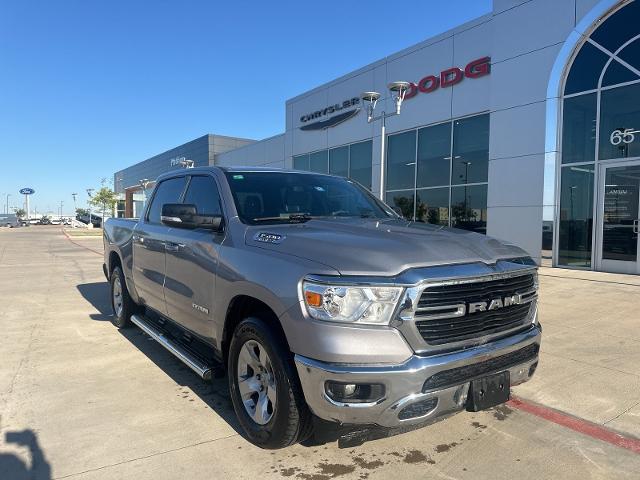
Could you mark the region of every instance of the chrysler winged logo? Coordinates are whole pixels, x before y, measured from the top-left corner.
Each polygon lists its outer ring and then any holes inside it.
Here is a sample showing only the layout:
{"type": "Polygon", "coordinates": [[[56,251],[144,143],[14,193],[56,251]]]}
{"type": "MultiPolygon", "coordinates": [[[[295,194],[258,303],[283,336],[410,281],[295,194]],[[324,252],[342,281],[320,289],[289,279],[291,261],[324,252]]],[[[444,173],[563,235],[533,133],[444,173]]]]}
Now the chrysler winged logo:
{"type": "Polygon", "coordinates": [[[488,302],[472,302],[468,304],[467,308],[468,314],[479,312],[495,310],[514,305],[518,305],[522,303],[522,294],[515,294],[503,298],[499,298],[493,299],[488,302]]]}

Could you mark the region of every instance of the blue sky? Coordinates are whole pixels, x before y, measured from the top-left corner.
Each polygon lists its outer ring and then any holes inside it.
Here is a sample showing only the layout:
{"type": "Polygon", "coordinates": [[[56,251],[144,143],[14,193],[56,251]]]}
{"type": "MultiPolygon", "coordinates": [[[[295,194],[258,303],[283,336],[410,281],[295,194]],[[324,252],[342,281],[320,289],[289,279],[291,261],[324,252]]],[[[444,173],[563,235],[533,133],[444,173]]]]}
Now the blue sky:
{"type": "Polygon", "coordinates": [[[11,193],[10,205],[22,205],[18,189],[28,186],[37,190],[30,203],[39,213],[56,212],[62,199],[65,213],[73,212],[72,192],[78,192],[78,206],[85,206],[87,187],[98,187],[102,178],[112,179],[115,171],[202,135],[212,133],[261,139],[284,131],[286,99],[490,11],[492,0],[464,0],[405,2],[399,11],[380,1],[265,2],[157,1],[42,1],[0,0],[0,199],[3,212],[6,193],[11,193]]]}

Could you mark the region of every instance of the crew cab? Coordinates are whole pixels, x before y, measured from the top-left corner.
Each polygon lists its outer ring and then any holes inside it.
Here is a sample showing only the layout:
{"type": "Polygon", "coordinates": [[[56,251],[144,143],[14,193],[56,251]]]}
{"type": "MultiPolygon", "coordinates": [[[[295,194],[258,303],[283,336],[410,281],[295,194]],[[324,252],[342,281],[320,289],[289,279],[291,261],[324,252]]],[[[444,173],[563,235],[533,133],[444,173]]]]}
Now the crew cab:
{"type": "Polygon", "coordinates": [[[114,325],[120,329],[136,324],[204,379],[227,373],[231,401],[247,439],[262,448],[282,448],[335,428],[342,446],[352,445],[384,432],[393,433],[423,426],[465,409],[473,411],[490,408],[509,400],[511,387],[531,379],[537,367],[541,336],[537,312],[537,266],[522,249],[481,234],[406,220],[354,181],[330,175],[273,169],[202,167],[174,171],[159,177],[140,220],[108,218],[104,230],[104,272],[110,283],[114,325]]]}

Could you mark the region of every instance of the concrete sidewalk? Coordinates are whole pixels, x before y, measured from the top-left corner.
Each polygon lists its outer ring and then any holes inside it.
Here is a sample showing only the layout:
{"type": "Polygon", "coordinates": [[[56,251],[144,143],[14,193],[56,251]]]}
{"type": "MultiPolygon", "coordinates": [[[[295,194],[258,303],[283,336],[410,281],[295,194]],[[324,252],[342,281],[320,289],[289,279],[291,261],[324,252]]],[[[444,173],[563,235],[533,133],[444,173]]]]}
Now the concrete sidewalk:
{"type": "Polygon", "coordinates": [[[543,327],[543,339],[539,369],[533,380],[515,389],[516,393],[522,397],[640,438],[640,277],[635,276],[542,267],[540,271],[540,316],[543,327]]]}

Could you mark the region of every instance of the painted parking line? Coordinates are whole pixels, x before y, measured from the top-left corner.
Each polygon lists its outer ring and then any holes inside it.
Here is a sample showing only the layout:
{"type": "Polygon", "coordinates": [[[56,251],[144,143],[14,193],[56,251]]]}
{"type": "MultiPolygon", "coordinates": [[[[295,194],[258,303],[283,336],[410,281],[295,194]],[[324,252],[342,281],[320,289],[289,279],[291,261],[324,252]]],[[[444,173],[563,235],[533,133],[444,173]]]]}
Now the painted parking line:
{"type": "Polygon", "coordinates": [[[640,455],[640,440],[622,435],[603,426],[567,414],[548,407],[526,401],[516,397],[513,397],[506,405],[526,412],[593,438],[606,442],[615,446],[629,450],[640,455]]]}

